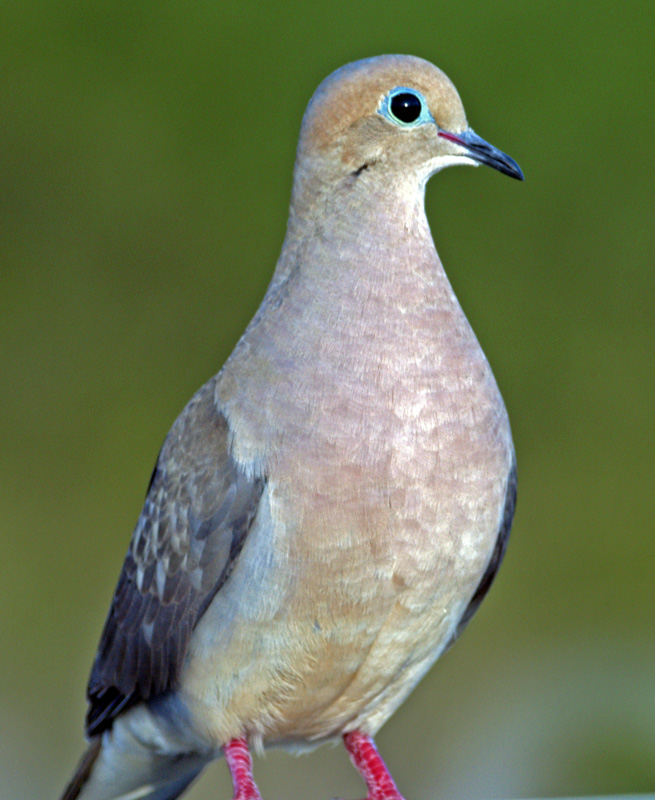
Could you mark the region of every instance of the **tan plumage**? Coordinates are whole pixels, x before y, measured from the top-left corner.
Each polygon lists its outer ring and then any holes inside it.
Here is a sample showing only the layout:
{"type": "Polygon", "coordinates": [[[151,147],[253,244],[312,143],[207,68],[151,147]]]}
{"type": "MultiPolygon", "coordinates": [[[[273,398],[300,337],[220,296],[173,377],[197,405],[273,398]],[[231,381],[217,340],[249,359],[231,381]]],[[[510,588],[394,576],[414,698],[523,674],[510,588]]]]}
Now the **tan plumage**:
{"type": "Polygon", "coordinates": [[[246,736],[256,745],[310,746],[351,731],[372,736],[466,623],[484,595],[502,557],[514,507],[514,455],[506,412],[489,366],[447,280],[433,244],[423,207],[424,186],[429,176],[448,164],[481,161],[519,178],[518,166],[470,132],[458,94],[446,76],[429,63],[408,56],[388,56],[350,64],[323,81],[307,109],[300,137],[287,235],[273,279],[262,305],[221,372],[196,394],[167,436],[127,557],[90,680],[89,734],[104,737],[95,765],[65,797],[104,800],[121,797],[174,798],[229,741],[246,736]],[[403,89],[422,116],[405,124],[392,112],[403,89]]]}

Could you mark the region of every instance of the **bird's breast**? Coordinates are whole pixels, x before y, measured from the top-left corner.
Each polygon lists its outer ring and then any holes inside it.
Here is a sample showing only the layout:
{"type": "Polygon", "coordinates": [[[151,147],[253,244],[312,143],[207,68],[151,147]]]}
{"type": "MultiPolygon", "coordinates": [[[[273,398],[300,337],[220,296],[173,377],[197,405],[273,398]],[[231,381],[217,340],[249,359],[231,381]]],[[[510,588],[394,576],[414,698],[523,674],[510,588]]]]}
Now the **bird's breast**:
{"type": "Polygon", "coordinates": [[[401,596],[415,606],[451,603],[453,591],[462,596],[472,593],[487,562],[497,535],[511,455],[511,441],[505,409],[489,365],[466,321],[458,317],[456,325],[441,312],[402,320],[392,336],[363,337],[361,331],[348,331],[358,345],[342,336],[339,343],[324,339],[314,367],[290,398],[284,439],[272,462],[276,496],[294,534],[291,543],[297,562],[318,561],[326,581],[338,580],[355,594],[374,584],[377,595],[401,596]]]}
{"type": "MultiPolygon", "coordinates": [[[[238,346],[239,359],[228,363],[219,383],[217,399],[232,428],[234,457],[267,475],[266,499],[231,580],[207,614],[207,657],[211,662],[216,631],[227,626],[240,647],[268,653],[264,662],[253,653],[247,673],[240,667],[226,684],[252,698],[251,728],[271,739],[330,737],[351,723],[373,732],[407,694],[450,639],[487,566],[498,532],[513,448],[506,413],[491,370],[448,285],[416,301],[416,288],[391,292],[360,286],[344,294],[343,303],[317,301],[297,280],[279,306],[269,308],[238,346]],[[227,608],[233,608],[239,625],[230,623],[227,608]],[[275,704],[261,699],[275,695],[275,704]],[[262,684],[262,695],[251,688],[262,684]]],[[[225,674],[227,653],[221,649],[216,671],[225,674]]]]}
{"type": "MultiPolygon", "coordinates": [[[[498,533],[512,449],[505,409],[487,362],[475,341],[458,353],[461,342],[448,354],[443,347],[431,358],[428,350],[387,358],[385,342],[374,342],[348,364],[343,358],[338,375],[322,377],[323,392],[306,384],[290,414],[281,446],[272,460],[269,481],[271,513],[285,533],[287,581],[285,611],[294,630],[304,631],[302,692],[287,713],[292,731],[303,730],[307,738],[328,736],[351,721],[373,732],[411,689],[449,641],[487,565],[498,533]]],[[[284,725],[276,735],[286,737],[284,725]]]]}

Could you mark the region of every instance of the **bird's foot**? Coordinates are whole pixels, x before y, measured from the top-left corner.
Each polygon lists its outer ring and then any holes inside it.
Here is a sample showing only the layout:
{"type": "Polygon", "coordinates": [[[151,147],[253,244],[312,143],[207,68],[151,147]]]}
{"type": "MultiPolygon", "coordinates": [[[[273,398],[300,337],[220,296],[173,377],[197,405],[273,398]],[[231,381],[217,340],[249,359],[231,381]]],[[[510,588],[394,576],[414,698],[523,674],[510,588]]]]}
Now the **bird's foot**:
{"type": "MultiPolygon", "coordinates": [[[[343,736],[345,746],[353,763],[366,782],[368,793],[366,800],[404,800],[376,748],[372,737],[359,731],[352,731],[343,736]]],[[[233,800],[263,800],[254,780],[251,758],[246,737],[230,740],[223,748],[226,761],[233,781],[234,795],[233,800]]]]}
{"type": "Polygon", "coordinates": [[[353,731],[343,735],[345,746],[353,763],[366,782],[368,793],[366,800],[404,800],[395,784],[384,762],[378,752],[372,737],[359,731],[353,731]]]}
{"type": "Polygon", "coordinates": [[[242,737],[228,742],[223,749],[226,762],[232,778],[234,793],[233,800],[263,800],[254,780],[251,758],[246,737],[242,737]]]}

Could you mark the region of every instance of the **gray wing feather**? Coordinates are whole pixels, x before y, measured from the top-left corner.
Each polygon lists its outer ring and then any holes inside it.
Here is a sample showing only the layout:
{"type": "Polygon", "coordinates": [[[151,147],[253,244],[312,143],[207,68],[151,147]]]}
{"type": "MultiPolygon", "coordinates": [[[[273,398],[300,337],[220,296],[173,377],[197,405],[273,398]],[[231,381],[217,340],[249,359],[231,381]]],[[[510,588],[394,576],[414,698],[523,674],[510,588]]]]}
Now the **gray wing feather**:
{"type": "Polygon", "coordinates": [[[214,402],[215,379],[211,381],[194,396],[174,425],[163,446],[151,480],[144,507],[133,534],[99,646],[88,687],[87,733],[92,737],[111,725],[114,716],[131,704],[158,695],[176,685],[193,628],[233,568],[257,510],[264,486],[264,479],[246,475],[231,457],[229,446],[230,434],[227,422],[214,402]]]}
{"type": "Polygon", "coordinates": [[[453,641],[459,636],[476,612],[490,588],[504,558],[510,533],[515,510],[517,493],[517,476],[516,463],[513,462],[508,476],[503,516],[496,542],[489,564],[459,623],[454,636],[453,641]]]}

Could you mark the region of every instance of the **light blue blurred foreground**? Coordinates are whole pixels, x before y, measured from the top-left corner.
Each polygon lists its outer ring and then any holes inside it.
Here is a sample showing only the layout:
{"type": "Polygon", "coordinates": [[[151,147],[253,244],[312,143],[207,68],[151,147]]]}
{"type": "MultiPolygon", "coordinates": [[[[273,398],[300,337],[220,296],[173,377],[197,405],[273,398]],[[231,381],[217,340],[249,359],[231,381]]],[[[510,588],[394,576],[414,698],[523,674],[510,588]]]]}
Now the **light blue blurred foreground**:
{"type": "MultiPolygon", "coordinates": [[[[623,794],[621,795],[591,796],[577,797],[566,797],[556,798],[556,800],[655,800],[655,794],[641,794],[637,795],[633,794],[623,794]]],[[[537,797],[532,800],[539,800],[537,797]]]]}

